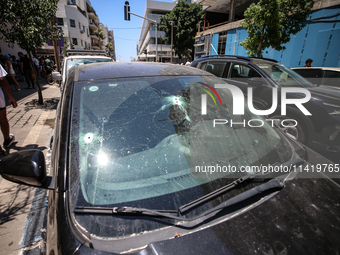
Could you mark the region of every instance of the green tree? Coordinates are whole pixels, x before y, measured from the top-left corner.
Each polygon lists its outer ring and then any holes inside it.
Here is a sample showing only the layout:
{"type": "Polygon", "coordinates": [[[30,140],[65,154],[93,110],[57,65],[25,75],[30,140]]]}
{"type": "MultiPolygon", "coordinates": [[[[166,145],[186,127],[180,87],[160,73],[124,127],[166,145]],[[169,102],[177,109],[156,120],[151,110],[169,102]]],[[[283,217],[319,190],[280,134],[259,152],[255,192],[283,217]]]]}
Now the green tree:
{"type": "MultiPolygon", "coordinates": [[[[32,59],[32,52],[39,48],[48,40],[59,39],[61,35],[61,33],[55,25],[51,25],[51,21],[56,13],[58,0],[0,0],[1,5],[0,18],[0,29],[1,39],[4,40],[11,48],[16,43],[24,50],[28,53],[32,66],[34,66],[32,59]]],[[[43,99],[40,85],[38,80],[38,76],[35,68],[33,68],[39,97],[39,103],[43,105],[43,99]]]]}
{"type": "Polygon", "coordinates": [[[171,12],[160,18],[160,23],[159,28],[165,32],[165,36],[163,37],[163,41],[171,42],[171,22],[173,22],[173,48],[175,52],[181,60],[182,55],[188,57],[191,55],[194,43],[194,39],[196,34],[199,22],[203,21],[204,15],[204,11],[202,10],[202,6],[195,3],[190,4],[183,0],[180,0],[171,12]]]}
{"type": "Polygon", "coordinates": [[[108,55],[109,56],[113,56],[114,54],[114,48],[112,43],[108,43],[105,47],[106,47],[106,51],[108,55]]]}
{"type": "Polygon", "coordinates": [[[66,51],[70,46],[69,42],[69,38],[67,37],[63,37],[64,47],[62,48],[63,54],[65,57],[66,55],[66,51]]]}
{"type": "Polygon", "coordinates": [[[103,32],[103,29],[100,27],[94,32],[97,37],[99,38],[99,43],[101,49],[101,41],[105,39],[106,38],[103,32]]]}
{"type": "Polygon", "coordinates": [[[290,41],[291,34],[295,35],[298,32],[305,26],[304,22],[309,15],[313,6],[314,2],[313,0],[261,0],[256,4],[252,3],[244,13],[245,19],[242,23],[242,25],[247,31],[249,35],[241,44],[246,50],[249,56],[254,56],[261,57],[264,49],[271,47],[278,51],[286,49],[285,48],[284,44],[290,41]]]}

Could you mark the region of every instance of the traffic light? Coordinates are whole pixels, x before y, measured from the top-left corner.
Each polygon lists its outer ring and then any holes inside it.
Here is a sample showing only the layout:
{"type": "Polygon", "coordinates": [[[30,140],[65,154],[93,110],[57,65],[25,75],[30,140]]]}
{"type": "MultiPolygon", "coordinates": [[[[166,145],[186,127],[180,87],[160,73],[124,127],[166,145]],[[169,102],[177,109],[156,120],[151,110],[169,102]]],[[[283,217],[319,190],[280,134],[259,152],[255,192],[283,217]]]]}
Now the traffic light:
{"type": "Polygon", "coordinates": [[[124,19],[128,21],[130,21],[130,9],[129,2],[127,1],[125,2],[124,11],[124,19]]]}

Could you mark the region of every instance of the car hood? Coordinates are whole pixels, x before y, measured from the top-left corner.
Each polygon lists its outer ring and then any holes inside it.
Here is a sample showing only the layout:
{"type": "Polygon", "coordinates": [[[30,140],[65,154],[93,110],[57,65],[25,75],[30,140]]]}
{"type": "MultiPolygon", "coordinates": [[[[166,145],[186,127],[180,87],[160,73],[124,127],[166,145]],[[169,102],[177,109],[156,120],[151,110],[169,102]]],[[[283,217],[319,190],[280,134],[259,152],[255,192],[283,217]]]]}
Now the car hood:
{"type": "MultiPolygon", "coordinates": [[[[160,242],[150,244],[148,248],[151,254],[202,254],[202,250],[206,254],[322,254],[340,254],[340,244],[338,240],[340,233],[340,206],[339,202],[340,196],[339,187],[331,181],[322,178],[320,179],[296,179],[289,183],[285,189],[259,206],[225,222],[192,234],[160,242]]],[[[138,254],[146,254],[142,252],[138,254]]]]}
{"type": "Polygon", "coordinates": [[[333,88],[329,87],[312,87],[314,88],[309,88],[307,89],[311,92],[312,98],[317,100],[324,101],[324,100],[331,101],[335,103],[339,103],[340,99],[340,89],[333,88]]]}
{"type": "MultiPolygon", "coordinates": [[[[132,254],[138,255],[151,254],[202,254],[202,250],[206,254],[335,254],[340,254],[340,244],[339,240],[340,232],[340,179],[330,179],[323,173],[316,173],[313,178],[299,178],[299,173],[296,178],[287,181],[284,189],[268,199],[261,199],[256,207],[247,206],[225,221],[223,215],[217,225],[201,227],[199,231],[193,228],[191,233],[182,234],[180,229],[172,239],[151,243],[140,251],[132,254]]],[[[309,164],[332,164],[321,156],[309,150],[309,164]]],[[[115,243],[108,243],[105,249],[105,242],[93,243],[94,248],[108,250],[113,247],[115,243]]],[[[80,254],[89,254],[84,246],[79,250],[85,252],[80,254]]],[[[340,174],[333,174],[333,178],[340,174]]],[[[99,254],[110,254],[105,252],[99,254]]]]}

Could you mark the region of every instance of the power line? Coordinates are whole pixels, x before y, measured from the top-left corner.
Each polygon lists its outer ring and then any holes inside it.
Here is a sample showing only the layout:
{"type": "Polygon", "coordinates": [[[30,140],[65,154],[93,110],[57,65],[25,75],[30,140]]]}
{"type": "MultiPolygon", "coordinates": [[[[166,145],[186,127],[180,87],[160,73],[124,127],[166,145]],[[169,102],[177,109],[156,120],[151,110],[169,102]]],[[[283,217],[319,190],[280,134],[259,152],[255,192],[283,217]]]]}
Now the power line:
{"type": "Polygon", "coordinates": [[[129,41],[133,41],[136,42],[139,40],[132,39],[128,39],[117,37],[116,36],[113,38],[117,39],[129,41]]]}
{"type": "Polygon", "coordinates": [[[108,28],[109,30],[122,29],[137,29],[148,28],[146,27],[135,27],[133,28],[108,28]]]}

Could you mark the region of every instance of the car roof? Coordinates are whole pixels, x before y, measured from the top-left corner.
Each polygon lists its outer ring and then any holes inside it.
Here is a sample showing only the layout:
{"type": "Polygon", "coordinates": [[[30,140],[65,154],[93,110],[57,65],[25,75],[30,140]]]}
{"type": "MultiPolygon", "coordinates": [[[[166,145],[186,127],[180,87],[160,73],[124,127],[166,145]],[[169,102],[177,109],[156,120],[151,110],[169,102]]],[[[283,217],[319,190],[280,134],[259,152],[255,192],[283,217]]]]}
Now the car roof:
{"type": "Polygon", "coordinates": [[[227,59],[230,60],[239,60],[247,62],[252,62],[252,60],[259,60],[268,61],[276,63],[278,63],[278,61],[273,59],[267,58],[263,58],[251,57],[235,55],[206,55],[208,56],[204,56],[193,61],[191,65],[189,66],[195,67],[201,62],[215,60],[222,61],[227,59]]]}
{"type": "Polygon", "coordinates": [[[75,81],[80,81],[101,79],[120,78],[140,77],[155,76],[195,76],[204,75],[213,76],[211,73],[203,71],[199,69],[191,67],[180,65],[160,63],[122,62],[107,62],[105,63],[96,63],[84,65],[75,66],[76,77],[75,81]]]}
{"type": "Polygon", "coordinates": [[[294,67],[296,68],[291,68],[292,70],[303,69],[311,69],[309,70],[315,69],[328,70],[335,71],[339,71],[340,73],[340,67],[294,67]]]}

